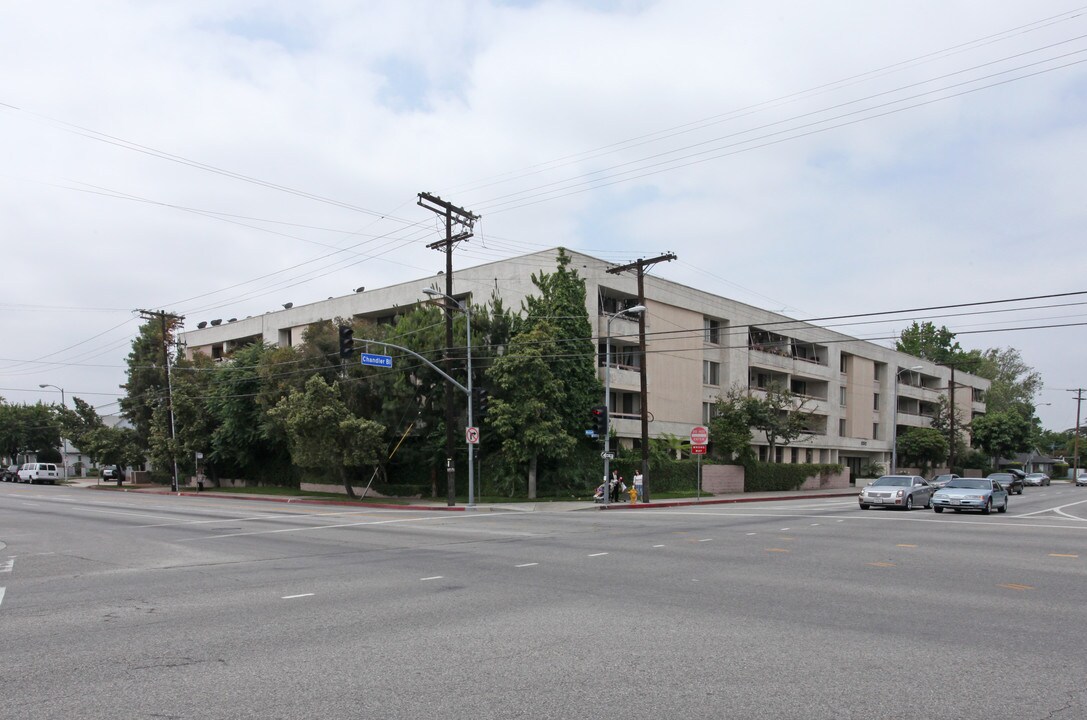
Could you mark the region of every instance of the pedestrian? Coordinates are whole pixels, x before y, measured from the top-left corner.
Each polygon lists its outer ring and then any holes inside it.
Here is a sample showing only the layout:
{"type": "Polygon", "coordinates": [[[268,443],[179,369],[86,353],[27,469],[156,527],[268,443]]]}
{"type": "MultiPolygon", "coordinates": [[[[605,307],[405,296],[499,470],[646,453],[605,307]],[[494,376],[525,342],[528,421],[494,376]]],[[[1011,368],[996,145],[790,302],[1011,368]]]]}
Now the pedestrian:
{"type": "Polygon", "coordinates": [[[640,469],[635,471],[633,478],[633,486],[637,494],[638,501],[643,501],[644,499],[643,491],[644,479],[640,469]]]}

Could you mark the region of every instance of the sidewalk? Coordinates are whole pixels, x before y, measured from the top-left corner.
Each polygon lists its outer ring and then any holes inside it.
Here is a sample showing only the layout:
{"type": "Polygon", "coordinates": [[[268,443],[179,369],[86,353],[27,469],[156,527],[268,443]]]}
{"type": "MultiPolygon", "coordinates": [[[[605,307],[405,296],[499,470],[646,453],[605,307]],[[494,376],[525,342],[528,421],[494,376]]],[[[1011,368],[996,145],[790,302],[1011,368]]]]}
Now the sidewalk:
{"type": "Polygon", "coordinates": [[[443,499],[409,500],[403,503],[388,503],[328,498],[319,498],[300,496],[274,496],[257,494],[216,492],[214,488],[201,491],[186,487],[175,493],[166,487],[129,487],[117,488],[115,483],[99,483],[96,478],[76,478],[71,480],[71,486],[118,492],[131,492],[225,499],[238,499],[297,504],[354,507],[360,509],[391,509],[417,511],[530,512],[607,511],[631,511],[707,505],[733,504],[753,502],[856,497],[858,489],[852,487],[843,489],[740,493],[692,498],[653,500],[647,503],[634,503],[624,502],[604,504],[591,501],[570,501],[491,503],[479,503],[470,508],[462,503],[451,506],[443,499]]]}

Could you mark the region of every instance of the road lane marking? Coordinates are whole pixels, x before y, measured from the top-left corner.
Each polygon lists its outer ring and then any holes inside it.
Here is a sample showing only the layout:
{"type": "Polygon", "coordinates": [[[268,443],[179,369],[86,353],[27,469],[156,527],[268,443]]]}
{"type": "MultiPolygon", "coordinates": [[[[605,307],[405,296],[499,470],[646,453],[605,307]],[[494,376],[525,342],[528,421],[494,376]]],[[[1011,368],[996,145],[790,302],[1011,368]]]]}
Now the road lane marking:
{"type": "Polygon", "coordinates": [[[998,587],[1014,590],[1021,591],[1036,589],[1032,586],[1016,583],[1007,583],[1005,584],[998,584],[998,587]]]}
{"type": "Polygon", "coordinates": [[[1030,517],[1050,512],[1052,512],[1066,518],[1083,522],[1087,520],[1087,518],[1083,518],[1071,515],[1062,511],[1066,508],[1085,503],[1087,503],[1087,500],[1080,500],[1075,502],[1069,503],[1052,508],[1045,509],[1028,513],[1014,515],[1017,518],[1030,517]]]}
{"type": "Polygon", "coordinates": [[[298,594],[294,595],[284,596],[280,599],[294,599],[298,598],[314,596],[314,593],[304,593],[302,594],[298,594]]]}
{"type": "MultiPolygon", "coordinates": [[[[335,524],[336,525],[313,526],[246,532],[230,533],[193,538],[183,538],[176,542],[192,542],[244,536],[250,536],[296,532],[313,532],[333,529],[415,522],[444,519],[454,519],[447,516],[439,517],[430,517],[417,517],[393,519],[379,521],[335,524]]],[[[465,519],[473,517],[482,517],[469,515],[459,519],[465,519]]]]}
{"type": "Polygon", "coordinates": [[[915,544],[897,544],[896,547],[909,548],[915,548],[918,546],[915,544]]]}
{"type": "Polygon", "coordinates": [[[707,542],[712,541],[712,538],[704,538],[706,539],[701,539],[697,541],[701,543],[703,542],[707,542]]]}
{"type": "Polygon", "coordinates": [[[652,545],[653,548],[662,548],[666,546],[663,544],[652,545]]]}
{"type": "MultiPolygon", "coordinates": [[[[919,514],[908,516],[898,513],[865,513],[847,519],[852,521],[871,522],[902,522],[935,523],[963,525],[982,525],[987,527],[1000,529],[1011,528],[1035,528],[1068,530],[1080,532],[1087,532],[1087,525],[1006,522],[993,518],[970,520],[964,516],[954,515],[948,518],[940,517],[925,517],[919,514]]],[[[826,517],[818,515],[796,515],[769,513],[715,511],[706,510],[698,512],[662,509],[654,510],[654,515],[677,515],[697,517],[772,518],[801,518],[820,519],[826,517]]],[[[643,517],[636,513],[620,513],[611,517],[618,518],[628,518],[643,517]]],[[[1020,516],[1011,516],[1008,520],[1015,521],[1020,516]]],[[[839,523],[846,519],[838,519],[839,523]]]]}
{"type": "Polygon", "coordinates": [[[4,587],[0,587],[0,605],[2,605],[2,603],[5,593],[5,589],[4,587]]]}
{"type": "Polygon", "coordinates": [[[896,563],[884,562],[868,562],[867,565],[875,567],[894,567],[896,563]]]}
{"type": "Polygon", "coordinates": [[[601,553],[597,553],[588,555],[588,557],[598,557],[608,555],[608,553],[606,552],[599,552],[601,553]]]}
{"type": "Polygon", "coordinates": [[[428,577],[425,577],[420,579],[420,581],[428,581],[440,579],[443,579],[443,576],[432,576],[428,577]]]}
{"type": "Polygon", "coordinates": [[[15,560],[15,558],[13,557],[7,560],[3,565],[0,565],[0,573],[5,573],[12,572],[15,560]]]}
{"type": "Polygon", "coordinates": [[[1074,558],[1078,558],[1080,556],[1077,554],[1070,554],[1054,553],[1050,553],[1049,556],[1052,557],[1074,558]]]}
{"type": "Polygon", "coordinates": [[[515,567],[518,568],[522,568],[536,566],[540,563],[533,562],[532,563],[528,563],[516,565],[515,567]]]}
{"type": "Polygon", "coordinates": [[[765,552],[783,553],[787,553],[791,552],[787,549],[781,548],[765,548],[765,552]]]}

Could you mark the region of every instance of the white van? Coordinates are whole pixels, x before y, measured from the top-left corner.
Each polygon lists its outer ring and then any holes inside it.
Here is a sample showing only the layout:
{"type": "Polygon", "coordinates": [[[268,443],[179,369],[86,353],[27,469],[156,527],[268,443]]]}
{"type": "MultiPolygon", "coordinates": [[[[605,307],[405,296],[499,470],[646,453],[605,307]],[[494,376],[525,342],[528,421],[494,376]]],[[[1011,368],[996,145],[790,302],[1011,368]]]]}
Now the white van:
{"type": "Polygon", "coordinates": [[[31,484],[48,482],[50,484],[55,484],[60,476],[56,464],[50,463],[26,463],[21,466],[18,472],[18,482],[27,482],[31,484]]]}

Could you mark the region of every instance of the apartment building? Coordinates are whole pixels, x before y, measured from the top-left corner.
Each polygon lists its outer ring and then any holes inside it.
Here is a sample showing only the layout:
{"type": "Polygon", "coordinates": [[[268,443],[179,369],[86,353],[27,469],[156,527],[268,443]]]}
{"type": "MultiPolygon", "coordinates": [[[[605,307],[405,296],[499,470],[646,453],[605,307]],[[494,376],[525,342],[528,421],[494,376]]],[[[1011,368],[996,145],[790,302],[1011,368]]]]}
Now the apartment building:
{"type": "MultiPolygon", "coordinates": [[[[761,459],[789,463],[843,463],[855,473],[865,464],[874,462],[889,467],[895,430],[928,426],[942,397],[951,398],[964,422],[984,412],[988,380],[941,366],[868,342],[651,275],[644,277],[646,341],[644,360],[638,351],[638,317],[615,314],[639,302],[635,275],[607,272],[614,264],[569,250],[570,266],[585,281],[587,310],[595,325],[601,379],[609,371],[611,424],[623,446],[636,446],[641,435],[640,367],[645,362],[650,436],[687,436],[693,426],[708,423],[717,397],[736,385],[757,393],[777,383],[806,399],[813,412],[807,438],[776,449],[772,459],[764,438],[753,434],[752,442],[761,459]],[[608,340],[611,344],[611,368],[604,368],[608,340]]],[[[257,341],[286,347],[301,342],[302,333],[311,323],[338,318],[360,318],[389,323],[398,313],[426,299],[421,289],[434,286],[444,290],[444,275],[434,276],[299,306],[285,304],[283,308],[248,318],[204,321],[180,336],[188,352],[226,358],[234,348],[257,341]]],[[[481,304],[498,294],[508,308],[519,309],[522,300],[536,291],[531,274],[556,270],[557,248],[455,271],[453,285],[455,298],[481,304]]]]}

